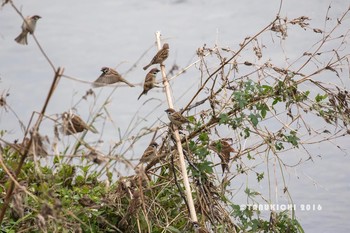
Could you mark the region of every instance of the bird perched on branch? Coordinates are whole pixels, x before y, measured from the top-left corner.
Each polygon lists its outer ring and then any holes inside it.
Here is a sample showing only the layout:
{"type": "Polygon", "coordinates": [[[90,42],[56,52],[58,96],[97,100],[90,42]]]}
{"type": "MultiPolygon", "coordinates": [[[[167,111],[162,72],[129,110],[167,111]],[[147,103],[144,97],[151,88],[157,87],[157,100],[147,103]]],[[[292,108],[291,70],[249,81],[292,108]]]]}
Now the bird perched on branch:
{"type": "Polygon", "coordinates": [[[221,160],[221,165],[223,173],[225,170],[229,171],[228,162],[229,164],[230,157],[230,153],[235,151],[227,141],[227,139],[220,139],[220,140],[212,142],[209,146],[210,150],[211,149],[218,154],[221,160]]]}
{"type": "Polygon", "coordinates": [[[168,108],[168,109],[164,111],[167,113],[168,117],[172,124],[173,124],[179,128],[181,128],[181,125],[190,122],[188,119],[181,115],[181,113],[177,112],[173,109],[172,108],[168,108]]]}
{"type": "Polygon", "coordinates": [[[140,160],[140,163],[146,163],[152,161],[157,155],[157,150],[158,144],[155,142],[151,142],[149,146],[147,147],[142,156],[140,160]]]}
{"type": "Polygon", "coordinates": [[[36,24],[36,22],[42,17],[38,15],[34,15],[30,17],[26,17],[21,27],[22,29],[22,31],[15,39],[16,42],[23,45],[27,45],[28,44],[27,37],[28,33],[33,34],[35,30],[36,24]]]}
{"type": "Polygon", "coordinates": [[[94,133],[98,133],[98,131],[92,126],[87,125],[80,117],[74,114],[69,114],[71,113],[64,112],[62,115],[62,119],[63,123],[62,130],[63,134],[68,135],[79,133],[85,130],[88,130],[94,133]]]}
{"type": "MultiPolygon", "coordinates": [[[[48,138],[42,136],[38,134],[34,135],[33,133],[32,138],[33,136],[31,146],[27,149],[29,149],[27,155],[31,156],[35,155],[36,156],[44,156],[48,155],[47,149],[47,145],[49,142],[48,138]]],[[[21,154],[24,154],[26,149],[27,148],[30,141],[29,137],[25,137],[21,143],[15,142],[17,143],[8,143],[11,149],[11,151],[16,151],[21,154]]]]}
{"type": "Polygon", "coordinates": [[[107,67],[102,67],[101,69],[102,73],[97,80],[96,79],[92,85],[92,86],[96,88],[96,87],[100,87],[115,83],[120,82],[126,83],[128,86],[133,87],[135,86],[126,80],[115,70],[111,68],[107,67]]]}
{"type": "Polygon", "coordinates": [[[209,233],[209,231],[203,227],[200,226],[198,222],[193,222],[194,230],[195,228],[195,233],[209,233]]]}
{"type": "Polygon", "coordinates": [[[156,75],[160,70],[156,68],[152,68],[154,69],[151,69],[147,75],[146,75],[144,84],[143,89],[143,91],[138,98],[139,99],[144,94],[146,95],[150,89],[151,90],[154,86],[155,88],[156,75]]]}
{"type": "Polygon", "coordinates": [[[163,47],[157,53],[153,58],[149,64],[142,68],[145,70],[148,69],[151,65],[156,64],[161,64],[168,58],[169,52],[169,45],[168,43],[164,43],[163,47]]]}

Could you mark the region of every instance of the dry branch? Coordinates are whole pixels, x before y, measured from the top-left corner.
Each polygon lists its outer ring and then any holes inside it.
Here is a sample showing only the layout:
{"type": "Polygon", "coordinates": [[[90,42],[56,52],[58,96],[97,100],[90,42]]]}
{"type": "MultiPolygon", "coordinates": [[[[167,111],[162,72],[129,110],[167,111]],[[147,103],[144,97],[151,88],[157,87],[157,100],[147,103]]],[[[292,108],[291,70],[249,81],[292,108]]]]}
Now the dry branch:
{"type": "MultiPolygon", "coordinates": [[[[17,177],[19,174],[24,164],[24,162],[30,150],[30,148],[33,142],[33,138],[36,137],[37,133],[39,132],[39,128],[42,121],[44,117],[48,104],[64,70],[63,68],[58,68],[56,72],[55,73],[50,89],[40,114],[37,121],[33,128],[33,131],[32,131],[28,142],[23,153],[21,156],[19,163],[14,176],[17,177]]],[[[6,210],[11,200],[12,194],[14,190],[15,186],[15,181],[11,180],[8,190],[7,190],[3,205],[0,212],[0,226],[2,222],[6,212],[6,210]]]]}

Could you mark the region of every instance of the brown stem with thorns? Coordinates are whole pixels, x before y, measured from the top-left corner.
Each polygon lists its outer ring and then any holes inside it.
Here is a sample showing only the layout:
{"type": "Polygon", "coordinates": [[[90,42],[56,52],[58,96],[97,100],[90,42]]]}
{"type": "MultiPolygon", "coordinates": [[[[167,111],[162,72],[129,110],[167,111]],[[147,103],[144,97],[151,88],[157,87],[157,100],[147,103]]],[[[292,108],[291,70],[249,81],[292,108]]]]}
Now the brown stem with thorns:
{"type": "MultiPolygon", "coordinates": [[[[36,135],[39,130],[39,128],[44,116],[49,102],[55,89],[64,70],[65,69],[58,68],[56,72],[50,89],[44,104],[37,121],[36,124],[35,124],[28,143],[22,155],[17,168],[15,172],[15,176],[13,177],[17,178],[23,166],[24,162],[27,157],[28,153],[33,141],[33,137],[36,135]]],[[[1,225],[7,209],[11,200],[12,194],[14,190],[15,186],[15,183],[12,179],[11,181],[5,197],[4,202],[1,209],[0,216],[0,225],[1,225]]]]}

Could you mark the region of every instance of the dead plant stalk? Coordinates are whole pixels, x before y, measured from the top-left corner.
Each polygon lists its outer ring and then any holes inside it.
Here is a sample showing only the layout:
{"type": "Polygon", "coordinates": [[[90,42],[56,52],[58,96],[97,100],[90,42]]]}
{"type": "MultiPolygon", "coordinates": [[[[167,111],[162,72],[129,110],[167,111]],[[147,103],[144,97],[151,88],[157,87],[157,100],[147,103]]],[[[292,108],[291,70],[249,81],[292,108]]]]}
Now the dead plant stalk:
{"type": "MultiPolygon", "coordinates": [[[[24,162],[27,157],[29,151],[33,141],[33,137],[35,137],[35,135],[39,130],[40,125],[42,121],[46,111],[46,109],[54,91],[64,70],[63,68],[58,68],[53,79],[53,81],[46,99],[42,109],[36,123],[35,124],[27,145],[25,148],[24,152],[21,156],[18,166],[15,172],[15,178],[17,178],[23,166],[24,162]]],[[[7,209],[11,200],[12,194],[14,190],[16,182],[13,180],[11,180],[10,184],[5,197],[0,213],[0,225],[1,225],[7,209]]]]}
{"type": "MultiPolygon", "coordinates": [[[[185,192],[192,222],[198,222],[197,217],[194,205],[191,189],[189,182],[186,166],[184,158],[183,150],[178,130],[175,126],[174,128],[175,128],[173,132],[179,156],[179,160],[181,168],[182,175],[183,177],[183,181],[185,188],[185,192]]],[[[166,73],[164,65],[161,65],[162,78],[168,104],[169,108],[174,108],[174,106],[172,100],[172,94],[170,89],[168,80],[166,76],[166,73]]],[[[156,32],[156,36],[158,49],[159,51],[161,49],[160,32],[158,32],[160,31],[156,32]]]]}

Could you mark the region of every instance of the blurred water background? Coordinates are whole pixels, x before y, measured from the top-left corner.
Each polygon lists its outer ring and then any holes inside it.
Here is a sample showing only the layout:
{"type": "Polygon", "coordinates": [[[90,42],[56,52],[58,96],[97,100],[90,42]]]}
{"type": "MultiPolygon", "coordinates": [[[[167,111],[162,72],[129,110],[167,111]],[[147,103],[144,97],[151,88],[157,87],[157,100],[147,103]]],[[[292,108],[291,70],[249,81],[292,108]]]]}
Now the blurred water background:
{"type": "MultiPolygon", "coordinates": [[[[149,62],[155,51],[155,32],[160,31],[163,37],[170,45],[171,54],[165,65],[169,67],[176,63],[179,67],[184,67],[196,60],[196,50],[205,44],[209,47],[216,45],[236,49],[246,36],[252,36],[274,19],[279,8],[279,1],[240,0],[236,1],[226,0],[155,0],[141,1],[135,0],[123,1],[107,0],[103,1],[77,0],[45,1],[33,0],[31,1],[14,1],[25,16],[36,14],[42,16],[37,25],[36,36],[43,48],[54,64],[65,68],[65,74],[83,81],[92,82],[100,75],[100,67],[105,66],[116,67],[130,82],[140,84],[136,88],[119,87],[112,93],[112,100],[108,107],[113,123],[103,129],[103,138],[92,134],[87,138],[92,142],[102,140],[101,148],[111,145],[120,139],[129,127],[135,127],[135,132],[145,125],[149,126],[159,121],[168,122],[164,111],[167,107],[164,94],[160,89],[152,91],[137,101],[145,74],[141,67],[149,62]],[[133,69],[129,70],[148,48],[150,50],[133,69]]],[[[306,232],[350,232],[350,208],[348,208],[350,193],[350,164],[348,152],[350,146],[346,137],[335,140],[334,144],[313,145],[313,159],[289,169],[285,177],[288,188],[297,207],[296,214],[306,232]],[[322,206],[322,210],[303,211],[302,205],[322,206]],[[340,150],[335,145],[342,145],[340,150]]],[[[25,125],[29,120],[33,110],[40,111],[53,78],[52,70],[38,49],[31,36],[29,40],[29,46],[21,46],[14,42],[14,38],[19,34],[22,20],[11,6],[7,5],[0,9],[0,94],[9,91],[8,103],[25,125]]],[[[53,117],[75,106],[84,120],[91,113],[97,111],[92,106],[99,106],[114,89],[106,88],[95,90],[99,96],[97,103],[79,101],[89,88],[91,84],[68,79],[63,77],[46,112],[53,117]]],[[[328,7],[331,3],[330,16],[334,21],[348,7],[349,2],[340,0],[289,0],[283,2],[281,15],[290,19],[302,16],[307,16],[312,19],[311,23],[314,28],[323,28],[328,7]]],[[[190,71],[172,83],[176,108],[181,108],[187,102],[198,86],[198,73],[190,71]]],[[[290,60],[299,56],[301,51],[309,49],[317,40],[314,34],[305,34],[300,30],[293,29],[283,47],[290,60]]],[[[11,141],[20,138],[23,133],[14,115],[1,108],[0,115],[0,130],[7,130],[6,140],[11,141]]],[[[255,177],[241,177],[233,182],[237,193],[233,201],[238,204],[247,202],[243,190],[246,183],[265,195],[270,187],[255,183],[255,177]]],[[[286,60],[281,55],[279,42],[276,42],[276,50],[269,48],[269,56],[282,66],[286,60]]],[[[145,140],[134,146],[134,153],[129,156],[137,160],[149,141],[145,140]]],[[[285,203],[283,192],[280,186],[273,199],[280,203],[285,203]]],[[[52,135],[53,129],[49,122],[43,123],[42,133],[52,135]]],[[[64,144],[69,145],[71,139],[67,138],[64,144]]],[[[265,37],[266,43],[273,39],[265,37]]],[[[273,182],[280,183],[280,177],[273,182]]],[[[286,159],[292,163],[296,159],[286,159]]],[[[345,23],[350,26],[348,18],[345,23]]]]}

